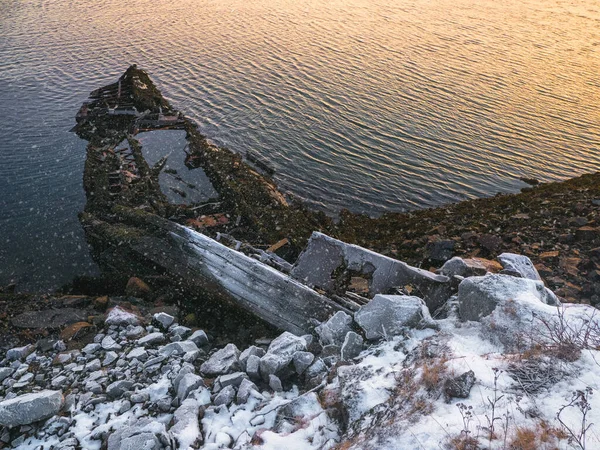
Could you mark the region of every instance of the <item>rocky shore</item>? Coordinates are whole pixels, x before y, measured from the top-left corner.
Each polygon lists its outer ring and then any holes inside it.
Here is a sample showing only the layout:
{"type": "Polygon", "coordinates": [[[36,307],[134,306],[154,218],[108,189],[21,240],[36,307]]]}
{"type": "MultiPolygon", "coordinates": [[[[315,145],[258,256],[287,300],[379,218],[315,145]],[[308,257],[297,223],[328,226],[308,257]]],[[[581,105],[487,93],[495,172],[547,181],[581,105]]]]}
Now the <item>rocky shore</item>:
{"type": "MultiPolygon", "coordinates": [[[[377,295],[353,314],[339,312],[316,326],[310,334],[299,336],[286,332],[263,337],[240,346],[220,341],[200,328],[181,325],[175,307],[152,307],[138,297],[67,297],[50,299],[56,308],[13,316],[12,325],[44,337],[8,350],[0,361],[0,447],[30,449],[223,449],[279,449],[287,447],[302,449],[517,448],[568,448],[574,442],[569,433],[580,425],[582,410],[570,400],[574,391],[586,403],[584,421],[600,420],[600,405],[591,395],[600,385],[595,374],[600,353],[600,319],[590,305],[562,304],[554,293],[545,287],[531,261],[523,255],[504,254],[498,263],[514,274],[482,274],[480,265],[455,257],[439,270],[459,281],[458,293],[445,300],[446,318],[433,319],[423,299],[413,295],[377,295]],[[518,447],[524,429],[529,430],[534,447],[518,447]],[[502,427],[493,416],[487,426],[471,424],[493,414],[504,419],[502,427]],[[461,421],[459,413],[467,410],[470,420],[461,421]]],[[[585,439],[590,448],[600,444],[600,437],[593,429],[585,439]]]]}

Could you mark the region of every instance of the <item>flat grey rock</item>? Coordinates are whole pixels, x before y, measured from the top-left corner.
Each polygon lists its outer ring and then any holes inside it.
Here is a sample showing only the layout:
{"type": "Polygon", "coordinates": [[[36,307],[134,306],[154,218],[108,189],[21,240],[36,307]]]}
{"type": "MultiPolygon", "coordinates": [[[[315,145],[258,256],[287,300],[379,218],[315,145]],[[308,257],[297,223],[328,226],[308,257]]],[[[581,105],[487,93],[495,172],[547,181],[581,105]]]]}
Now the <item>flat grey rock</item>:
{"type": "Polygon", "coordinates": [[[44,391],[22,395],[9,400],[0,401],[0,425],[8,427],[31,424],[31,423],[46,419],[55,415],[59,412],[63,404],[63,396],[61,391],[55,391],[48,390],[44,391]]]}
{"type": "Polygon", "coordinates": [[[297,374],[301,374],[305,372],[308,367],[313,363],[315,357],[312,353],[308,352],[298,352],[294,354],[293,361],[294,367],[297,374]]]}
{"type": "Polygon", "coordinates": [[[119,380],[107,386],[106,393],[110,398],[119,398],[126,392],[130,390],[133,385],[133,382],[129,380],[119,380]]]}
{"type": "Polygon", "coordinates": [[[82,352],[88,355],[92,355],[98,351],[102,348],[101,344],[97,343],[91,343],[82,348],[82,352]]]}
{"type": "Polygon", "coordinates": [[[240,385],[243,380],[249,378],[245,372],[236,372],[229,374],[223,375],[218,378],[218,381],[223,388],[230,385],[237,387],[240,385]]]}
{"type": "Polygon", "coordinates": [[[164,356],[178,355],[182,355],[188,352],[197,351],[198,349],[195,343],[191,341],[179,341],[170,343],[164,346],[159,349],[159,353],[164,356]]]}
{"type": "Polygon", "coordinates": [[[255,380],[260,378],[260,357],[254,355],[250,355],[246,362],[246,372],[250,378],[255,379],[255,380]]]}
{"type": "Polygon", "coordinates": [[[253,355],[258,356],[259,358],[265,355],[265,350],[260,347],[253,345],[244,350],[240,355],[239,359],[242,370],[246,370],[246,363],[249,357],[253,355]]]}
{"type": "Polygon", "coordinates": [[[148,346],[156,345],[165,342],[166,339],[163,333],[159,332],[153,332],[139,339],[137,342],[139,345],[148,346]]]}
{"type": "Polygon", "coordinates": [[[127,360],[128,359],[136,359],[140,361],[146,361],[148,357],[148,353],[144,347],[137,347],[133,349],[126,355],[127,360]]]}
{"type": "Polygon", "coordinates": [[[180,325],[169,328],[169,332],[173,335],[175,335],[181,337],[182,339],[186,337],[192,333],[192,331],[190,328],[180,325]]]}
{"type": "Polygon", "coordinates": [[[238,388],[236,399],[238,404],[242,404],[246,403],[250,396],[251,396],[254,391],[255,395],[260,395],[258,391],[258,387],[251,381],[245,377],[242,381],[238,388]]]}
{"type": "Polygon", "coordinates": [[[122,346],[117,343],[111,336],[106,336],[101,340],[101,345],[103,349],[108,351],[113,350],[121,350],[122,346]]]}
{"type": "Polygon", "coordinates": [[[282,392],[283,390],[282,384],[280,378],[275,375],[271,374],[270,376],[269,374],[269,387],[275,392],[282,392]]]}
{"type": "Polygon", "coordinates": [[[6,352],[6,357],[9,361],[13,361],[20,360],[25,358],[35,350],[35,346],[31,345],[26,345],[22,347],[18,347],[10,349],[6,352]]]}
{"type": "Polygon", "coordinates": [[[199,347],[203,346],[208,344],[208,337],[204,331],[202,330],[196,330],[187,339],[193,342],[199,347]]]}

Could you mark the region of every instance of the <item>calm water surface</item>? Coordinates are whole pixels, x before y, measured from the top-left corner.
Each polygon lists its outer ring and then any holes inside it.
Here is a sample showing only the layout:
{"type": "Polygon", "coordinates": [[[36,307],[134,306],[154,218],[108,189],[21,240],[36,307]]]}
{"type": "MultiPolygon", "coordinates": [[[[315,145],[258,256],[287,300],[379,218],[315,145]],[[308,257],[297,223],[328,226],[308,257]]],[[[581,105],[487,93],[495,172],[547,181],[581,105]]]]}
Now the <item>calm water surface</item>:
{"type": "Polygon", "coordinates": [[[85,205],[81,183],[86,144],[68,131],[78,107],[92,89],[113,81],[133,62],[147,70],[171,102],[197,121],[211,140],[241,152],[251,149],[269,161],[282,188],[333,214],[343,207],[371,214],[432,206],[462,199],[516,191],[522,186],[519,175],[552,181],[599,169],[600,115],[600,6],[596,0],[328,0],[314,1],[262,0],[0,0],[0,161],[0,285],[13,278],[27,288],[51,288],[77,274],[95,271],[76,215],[85,205]]]}

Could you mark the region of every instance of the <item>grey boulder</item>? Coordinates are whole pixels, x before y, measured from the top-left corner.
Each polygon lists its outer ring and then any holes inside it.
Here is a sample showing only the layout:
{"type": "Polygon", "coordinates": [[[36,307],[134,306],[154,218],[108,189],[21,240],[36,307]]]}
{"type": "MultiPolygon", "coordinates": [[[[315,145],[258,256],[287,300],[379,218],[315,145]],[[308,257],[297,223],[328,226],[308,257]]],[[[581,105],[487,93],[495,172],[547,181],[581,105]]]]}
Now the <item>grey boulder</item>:
{"type": "Polygon", "coordinates": [[[537,270],[530,259],[527,256],[510,253],[503,253],[497,257],[504,269],[519,275],[520,277],[538,281],[542,280],[537,270]]]}
{"type": "Polygon", "coordinates": [[[240,351],[234,344],[228,344],[228,345],[214,353],[208,360],[201,365],[200,370],[205,376],[215,376],[227,374],[233,372],[238,371],[240,367],[239,361],[240,351]]]}
{"type": "Polygon", "coordinates": [[[481,277],[472,277],[464,279],[459,286],[458,298],[460,319],[464,321],[479,321],[493,312],[498,304],[507,300],[517,300],[525,296],[529,296],[549,305],[559,305],[556,295],[544,286],[543,282],[499,274],[491,274],[481,277]]]}
{"type": "Polygon", "coordinates": [[[408,328],[413,328],[417,327],[425,320],[430,320],[429,312],[422,299],[414,296],[388,295],[377,295],[366,305],[361,307],[355,314],[355,320],[363,330],[367,339],[371,340],[375,340],[386,337],[400,334],[408,328]]]}
{"type": "Polygon", "coordinates": [[[279,372],[292,362],[294,356],[297,352],[306,350],[306,341],[302,338],[294,335],[288,332],[285,332],[271,342],[266,354],[260,360],[260,371],[263,378],[268,381],[270,375],[275,374],[279,372]]]}
{"type": "Polygon", "coordinates": [[[339,311],[325,322],[316,327],[315,330],[319,337],[322,345],[340,345],[342,344],[347,333],[351,331],[352,317],[348,314],[342,311],[339,311]]]}
{"type": "Polygon", "coordinates": [[[165,426],[159,422],[143,419],[134,425],[126,425],[118,428],[109,436],[107,450],[157,450],[166,448],[169,441],[168,435],[166,433],[165,426]]]}
{"type": "Polygon", "coordinates": [[[358,356],[364,347],[364,341],[362,337],[356,333],[350,330],[346,335],[343,343],[341,349],[341,360],[348,361],[358,356]]]}
{"type": "Polygon", "coordinates": [[[0,402],[0,425],[8,427],[31,424],[31,423],[46,419],[55,415],[60,411],[64,401],[63,396],[61,391],[46,390],[44,391],[22,395],[11,399],[0,402]]]}
{"type": "Polygon", "coordinates": [[[200,387],[204,386],[203,379],[199,376],[195,374],[191,373],[186,373],[181,379],[177,387],[177,397],[181,403],[183,402],[193,390],[197,389],[200,387]]]}

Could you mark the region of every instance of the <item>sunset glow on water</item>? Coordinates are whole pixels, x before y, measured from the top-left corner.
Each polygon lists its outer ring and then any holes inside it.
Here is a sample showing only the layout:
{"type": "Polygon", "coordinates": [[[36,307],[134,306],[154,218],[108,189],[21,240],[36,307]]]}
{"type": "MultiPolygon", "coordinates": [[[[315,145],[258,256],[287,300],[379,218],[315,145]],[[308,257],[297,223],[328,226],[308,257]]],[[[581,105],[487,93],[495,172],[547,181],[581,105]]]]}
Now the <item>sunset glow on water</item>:
{"type": "Polygon", "coordinates": [[[147,0],[5,0],[0,3],[0,100],[6,111],[0,126],[0,227],[3,233],[0,249],[0,280],[24,277],[30,284],[53,285],[51,273],[73,274],[93,270],[77,217],[85,202],[81,182],[86,144],[70,132],[78,107],[92,89],[113,81],[133,62],[146,70],[173,105],[198,122],[201,129],[212,141],[243,153],[251,149],[275,168],[278,185],[318,208],[334,214],[344,207],[370,214],[427,207],[464,199],[517,191],[524,185],[518,177],[529,177],[548,182],[600,169],[600,6],[593,0],[576,2],[535,0],[516,1],[432,0],[257,1],[147,0]]]}

